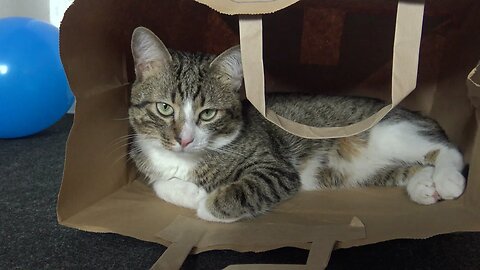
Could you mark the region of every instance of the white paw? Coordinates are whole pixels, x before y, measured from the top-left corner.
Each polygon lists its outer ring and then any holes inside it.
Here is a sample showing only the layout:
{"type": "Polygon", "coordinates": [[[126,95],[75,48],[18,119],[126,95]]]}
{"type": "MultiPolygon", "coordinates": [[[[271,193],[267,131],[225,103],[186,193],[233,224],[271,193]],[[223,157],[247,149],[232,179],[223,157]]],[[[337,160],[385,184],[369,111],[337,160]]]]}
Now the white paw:
{"type": "Polygon", "coordinates": [[[432,177],[434,171],[433,167],[427,167],[422,169],[422,170],[418,172],[412,177],[407,185],[407,191],[411,199],[417,203],[427,205],[432,204],[436,202],[441,199],[437,191],[436,190],[434,182],[432,177]]]}
{"type": "Polygon", "coordinates": [[[236,221],[240,219],[241,217],[240,218],[230,219],[221,219],[214,216],[208,209],[206,205],[207,199],[206,197],[199,202],[199,205],[197,209],[197,216],[202,219],[207,221],[214,222],[227,223],[231,223],[236,221]]]}
{"type": "Polygon", "coordinates": [[[168,202],[179,206],[193,209],[197,209],[200,201],[207,197],[207,192],[202,188],[193,183],[178,179],[172,179],[167,181],[157,181],[153,183],[153,188],[158,197],[168,202]]]}
{"type": "Polygon", "coordinates": [[[434,174],[433,179],[437,191],[441,198],[447,200],[455,199],[459,197],[463,192],[465,188],[465,178],[460,172],[453,168],[444,168],[440,169],[436,169],[434,174]]]}
{"type": "Polygon", "coordinates": [[[200,187],[199,186],[197,191],[192,193],[191,196],[192,196],[191,199],[192,203],[193,203],[191,208],[194,209],[198,209],[200,202],[208,196],[208,193],[202,188],[200,187]]]}

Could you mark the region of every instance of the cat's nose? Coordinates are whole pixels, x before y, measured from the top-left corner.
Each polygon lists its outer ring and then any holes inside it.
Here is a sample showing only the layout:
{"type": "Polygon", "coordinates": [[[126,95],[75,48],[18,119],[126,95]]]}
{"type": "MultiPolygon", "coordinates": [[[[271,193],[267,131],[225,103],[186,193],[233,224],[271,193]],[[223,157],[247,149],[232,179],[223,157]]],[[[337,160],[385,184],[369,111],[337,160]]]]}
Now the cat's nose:
{"type": "Polygon", "coordinates": [[[184,148],[188,146],[189,144],[193,142],[193,138],[182,138],[181,140],[181,144],[182,148],[184,148]]]}
{"type": "Polygon", "coordinates": [[[194,138],[187,137],[183,138],[176,137],[175,140],[176,138],[177,142],[181,145],[182,148],[188,147],[187,146],[193,142],[194,138]]]}

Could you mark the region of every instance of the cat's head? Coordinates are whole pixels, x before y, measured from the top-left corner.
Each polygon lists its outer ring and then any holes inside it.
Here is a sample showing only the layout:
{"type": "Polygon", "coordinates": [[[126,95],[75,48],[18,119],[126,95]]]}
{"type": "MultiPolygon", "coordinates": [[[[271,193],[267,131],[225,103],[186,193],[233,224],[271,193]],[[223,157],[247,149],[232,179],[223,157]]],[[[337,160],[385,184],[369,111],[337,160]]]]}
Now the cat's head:
{"type": "Polygon", "coordinates": [[[216,57],[211,55],[185,53],[168,50],[160,39],[148,29],[140,27],[133,32],[131,44],[135,67],[136,79],[132,87],[131,100],[129,111],[130,124],[140,139],[158,147],[177,152],[199,152],[205,149],[215,149],[229,143],[238,135],[242,122],[241,103],[239,93],[243,78],[239,46],[233,47],[216,57]]]}

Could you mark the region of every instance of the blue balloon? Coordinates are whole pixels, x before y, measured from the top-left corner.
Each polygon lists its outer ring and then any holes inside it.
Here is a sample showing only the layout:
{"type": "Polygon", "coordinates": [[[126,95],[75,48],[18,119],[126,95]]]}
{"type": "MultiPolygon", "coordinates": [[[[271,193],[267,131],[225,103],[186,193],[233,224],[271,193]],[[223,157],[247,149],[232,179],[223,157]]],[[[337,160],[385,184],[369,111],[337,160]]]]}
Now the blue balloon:
{"type": "Polygon", "coordinates": [[[57,28],[49,24],[34,19],[18,17],[0,19],[0,138],[14,138],[26,136],[36,133],[54,124],[66,113],[72,104],[74,99],[69,87],[59,54],[59,32],[57,28]]]}

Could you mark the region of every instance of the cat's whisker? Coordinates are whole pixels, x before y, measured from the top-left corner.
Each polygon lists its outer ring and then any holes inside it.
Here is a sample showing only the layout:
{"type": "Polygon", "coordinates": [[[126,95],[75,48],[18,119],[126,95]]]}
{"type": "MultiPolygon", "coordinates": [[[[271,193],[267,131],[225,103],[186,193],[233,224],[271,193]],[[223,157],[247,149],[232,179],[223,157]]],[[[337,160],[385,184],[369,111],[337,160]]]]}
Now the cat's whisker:
{"type": "Polygon", "coordinates": [[[112,120],[116,121],[120,121],[129,120],[130,118],[131,117],[128,117],[124,118],[113,118],[112,120]]]}
{"type": "Polygon", "coordinates": [[[121,149],[126,146],[132,146],[127,153],[119,157],[112,163],[116,163],[127,156],[129,156],[127,160],[127,161],[132,160],[133,160],[132,153],[139,153],[142,151],[140,147],[134,143],[142,143],[161,142],[166,145],[164,138],[151,138],[144,136],[136,134],[131,134],[133,135],[127,135],[122,137],[127,137],[129,138],[136,137],[136,141],[131,141],[117,147],[110,152],[110,154],[121,149]]]}
{"type": "Polygon", "coordinates": [[[134,144],[136,140],[137,141],[145,141],[149,139],[137,139],[141,136],[139,136],[135,134],[131,134],[133,135],[128,135],[120,137],[116,143],[111,144],[111,147],[115,147],[110,151],[109,155],[119,150],[134,144]],[[137,138],[135,141],[130,139],[137,138]],[[122,143],[126,141],[128,142],[124,143],[122,143]]]}
{"type": "Polygon", "coordinates": [[[115,164],[124,158],[127,157],[126,162],[133,161],[133,158],[132,153],[138,152],[137,153],[141,152],[141,149],[137,147],[135,147],[131,149],[124,154],[118,157],[112,164],[115,164]]]}
{"type": "Polygon", "coordinates": [[[207,149],[215,151],[220,153],[234,155],[239,156],[245,158],[246,158],[246,156],[242,154],[234,152],[231,150],[223,149],[209,148],[211,147],[207,148],[207,149]]]}
{"type": "Polygon", "coordinates": [[[119,162],[126,157],[128,158],[124,161],[128,162],[129,160],[133,160],[130,154],[128,153],[123,155],[122,155],[116,159],[112,162],[112,165],[116,165],[119,162]]]}
{"type": "Polygon", "coordinates": [[[129,148],[128,147],[128,146],[132,145],[136,142],[132,141],[129,141],[129,142],[119,145],[114,148],[110,151],[110,154],[112,154],[112,153],[124,148],[125,147],[129,148]]]}
{"type": "Polygon", "coordinates": [[[138,137],[141,135],[133,133],[131,134],[129,134],[121,136],[116,139],[119,139],[133,137],[138,137]]]}
{"type": "Polygon", "coordinates": [[[122,142],[127,141],[134,138],[136,138],[139,136],[136,134],[130,134],[126,135],[119,137],[115,139],[110,143],[112,146],[122,142]]]}

